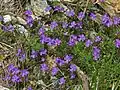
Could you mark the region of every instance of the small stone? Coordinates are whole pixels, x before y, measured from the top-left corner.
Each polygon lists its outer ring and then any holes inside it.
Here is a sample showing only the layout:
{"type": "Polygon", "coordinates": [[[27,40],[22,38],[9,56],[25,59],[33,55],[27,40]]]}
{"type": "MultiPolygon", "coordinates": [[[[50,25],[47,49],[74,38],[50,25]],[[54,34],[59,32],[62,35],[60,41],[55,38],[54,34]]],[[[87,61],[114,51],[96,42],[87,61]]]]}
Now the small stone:
{"type": "Polygon", "coordinates": [[[25,34],[26,38],[28,35],[28,31],[23,27],[25,26],[20,25],[16,25],[17,28],[18,26],[18,30],[21,34],[25,34]]]}
{"type": "Polygon", "coordinates": [[[26,25],[27,23],[25,20],[20,17],[17,17],[18,22],[21,24],[26,25]]]}
{"type": "Polygon", "coordinates": [[[12,19],[10,15],[6,15],[2,17],[4,18],[3,19],[4,23],[10,22],[12,19]]]}

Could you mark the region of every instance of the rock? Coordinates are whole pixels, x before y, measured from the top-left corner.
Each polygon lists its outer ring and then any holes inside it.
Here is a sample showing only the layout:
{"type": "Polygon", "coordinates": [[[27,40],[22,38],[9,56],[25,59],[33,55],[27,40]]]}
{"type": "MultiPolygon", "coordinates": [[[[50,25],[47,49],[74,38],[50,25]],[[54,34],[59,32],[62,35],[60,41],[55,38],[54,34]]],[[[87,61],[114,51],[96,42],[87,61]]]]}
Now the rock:
{"type": "Polygon", "coordinates": [[[21,25],[17,25],[15,26],[19,29],[17,29],[21,34],[25,34],[26,38],[28,35],[28,31],[24,28],[25,27],[21,25]]]}
{"type": "Polygon", "coordinates": [[[46,0],[31,0],[31,6],[33,11],[36,17],[37,16],[42,16],[48,14],[49,14],[49,12],[45,12],[45,9],[48,5],[46,0]]]}
{"type": "Polygon", "coordinates": [[[20,17],[17,17],[18,22],[23,25],[26,25],[27,23],[25,20],[20,17]]]}
{"type": "Polygon", "coordinates": [[[0,90],[11,90],[2,86],[0,86],[0,90]]]}
{"type": "Polygon", "coordinates": [[[12,19],[10,15],[6,15],[2,17],[4,18],[3,19],[4,23],[10,22],[12,19]]]}

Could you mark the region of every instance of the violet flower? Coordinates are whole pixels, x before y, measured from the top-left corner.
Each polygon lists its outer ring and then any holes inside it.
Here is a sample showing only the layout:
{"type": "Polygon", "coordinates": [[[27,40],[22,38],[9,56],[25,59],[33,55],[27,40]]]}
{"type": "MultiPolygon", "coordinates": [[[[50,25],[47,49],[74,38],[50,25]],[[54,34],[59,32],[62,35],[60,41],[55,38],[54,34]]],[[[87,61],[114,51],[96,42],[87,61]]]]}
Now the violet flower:
{"type": "Polygon", "coordinates": [[[73,56],[69,54],[70,55],[65,55],[64,58],[65,62],[68,63],[73,59],[73,56]]]}
{"type": "Polygon", "coordinates": [[[70,79],[73,79],[77,76],[75,74],[71,73],[70,74],[70,79]]]}
{"type": "Polygon", "coordinates": [[[63,28],[67,28],[68,27],[68,23],[67,22],[63,22],[62,25],[63,28]]]}
{"type": "Polygon", "coordinates": [[[94,46],[93,49],[93,58],[94,60],[98,60],[100,57],[100,49],[98,47],[94,46]]]}
{"type": "Polygon", "coordinates": [[[20,55],[19,59],[21,61],[25,60],[26,56],[24,52],[22,55],[21,53],[21,57],[20,55]]]}
{"type": "Polygon", "coordinates": [[[48,5],[45,9],[45,12],[49,12],[52,8],[52,7],[48,5]]]}
{"type": "Polygon", "coordinates": [[[43,65],[42,63],[40,69],[43,71],[47,71],[49,69],[47,64],[43,63],[43,65]]]}
{"type": "Polygon", "coordinates": [[[65,64],[64,60],[62,60],[62,59],[57,57],[55,61],[59,66],[61,66],[65,64]]]}
{"type": "Polygon", "coordinates": [[[33,90],[31,86],[30,86],[26,89],[29,90],[33,90]]]}
{"type": "Polygon", "coordinates": [[[77,22],[73,21],[71,22],[69,27],[71,28],[75,28],[76,24],[76,23],[77,22]]]}
{"type": "Polygon", "coordinates": [[[90,13],[90,17],[93,21],[94,20],[96,19],[96,14],[94,13],[90,13]]]}
{"type": "Polygon", "coordinates": [[[74,10],[68,10],[64,13],[68,16],[71,17],[73,17],[75,14],[74,10]]]}
{"type": "Polygon", "coordinates": [[[87,47],[89,47],[94,43],[92,41],[88,39],[85,43],[86,48],[87,47]]]}
{"type": "Polygon", "coordinates": [[[79,12],[78,14],[78,18],[81,19],[83,19],[85,16],[84,12],[79,12]]]}
{"type": "Polygon", "coordinates": [[[108,15],[109,14],[104,14],[102,17],[102,24],[103,24],[108,27],[112,26],[113,23],[108,15]]]}
{"type": "Polygon", "coordinates": [[[116,39],[115,42],[115,46],[118,48],[120,48],[120,39],[116,39]]]}
{"type": "Polygon", "coordinates": [[[40,55],[43,56],[41,55],[46,55],[47,54],[47,50],[43,48],[40,50],[40,55]]]}
{"type": "Polygon", "coordinates": [[[59,11],[60,12],[64,11],[64,8],[60,6],[54,6],[54,11],[59,11]]]}
{"type": "Polygon", "coordinates": [[[24,14],[29,16],[32,15],[32,11],[30,10],[26,10],[24,13],[24,14]]]}
{"type": "Polygon", "coordinates": [[[15,75],[13,75],[11,80],[13,83],[17,83],[21,82],[21,80],[19,76],[15,75]]]}
{"type": "Polygon", "coordinates": [[[57,67],[53,67],[51,72],[53,76],[57,74],[59,70],[57,67]]]}
{"type": "Polygon", "coordinates": [[[34,20],[33,20],[32,16],[26,16],[26,21],[29,26],[32,27],[33,25],[34,20]]]}
{"type": "Polygon", "coordinates": [[[78,35],[78,41],[85,41],[86,38],[84,34],[80,34],[82,35],[78,35]]]}
{"type": "Polygon", "coordinates": [[[77,69],[76,65],[72,64],[70,66],[70,72],[73,72],[77,70],[77,69]]]}
{"type": "Polygon", "coordinates": [[[24,69],[25,70],[21,70],[21,76],[24,77],[28,76],[29,73],[28,70],[24,69]]]}
{"type": "Polygon", "coordinates": [[[42,26],[39,30],[38,34],[41,35],[43,35],[45,32],[44,26],[43,28],[42,26]]]}
{"type": "Polygon", "coordinates": [[[96,36],[95,38],[95,42],[99,42],[103,39],[99,36],[96,36]]]}
{"type": "Polygon", "coordinates": [[[32,49],[31,56],[30,57],[34,59],[35,58],[37,57],[37,52],[36,51],[32,49]]]}
{"type": "Polygon", "coordinates": [[[59,84],[61,85],[65,84],[65,80],[64,77],[63,77],[59,79],[59,84]]]}
{"type": "Polygon", "coordinates": [[[57,22],[56,21],[53,21],[52,23],[51,21],[50,28],[52,30],[58,26],[57,22]]]}
{"type": "Polygon", "coordinates": [[[114,17],[113,20],[113,24],[115,25],[119,25],[120,23],[120,17],[114,17]]]}
{"type": "Polygon", "coordinates": [[[0,14],[0,21],[3,21],[3,18],[0,14]]]}

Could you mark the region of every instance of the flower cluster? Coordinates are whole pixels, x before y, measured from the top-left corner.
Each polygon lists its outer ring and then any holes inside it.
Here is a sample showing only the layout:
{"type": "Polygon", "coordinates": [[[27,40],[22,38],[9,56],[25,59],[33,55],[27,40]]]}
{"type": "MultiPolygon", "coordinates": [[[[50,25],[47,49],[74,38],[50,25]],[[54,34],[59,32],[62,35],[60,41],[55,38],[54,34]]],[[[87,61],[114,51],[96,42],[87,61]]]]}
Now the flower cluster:
{"type": "Polygon", "coordinates": [[[26,21],[29,26],[32,27],[33,25],[34,19],[33,21],[32,15],[32,11],[31,10],[27,10],[23,13],[26,15],[26,21]]]}
{"type": "Polygon", "coordinates": [[[43,35],[40,36],[40,42],[43,44],[47,44],[49,46],[59,46],[61,44],[61,40],[60,40],[57,38],[54,39],[54,38],[47,37],[47,36],[43,34],[43,35]]]}
{"type": "Polygon", "coordinates": [[[8,67],[6,72],[5,73],[5,78],[4,76],[3,80],[6,80],[13,83],[19,83],[25,81],[27,81],[29,72],[27,69],[20,70],[20,69],[16,67],[12,64],[11,63],[8,67]]]}
{"type": "Polygon", "coordinates": [[[10,32],[14,31],[14,26],[11,24],[7,26],[6,25],[2,25],[2,30],[7,31],[12,31],[10,32]]]}

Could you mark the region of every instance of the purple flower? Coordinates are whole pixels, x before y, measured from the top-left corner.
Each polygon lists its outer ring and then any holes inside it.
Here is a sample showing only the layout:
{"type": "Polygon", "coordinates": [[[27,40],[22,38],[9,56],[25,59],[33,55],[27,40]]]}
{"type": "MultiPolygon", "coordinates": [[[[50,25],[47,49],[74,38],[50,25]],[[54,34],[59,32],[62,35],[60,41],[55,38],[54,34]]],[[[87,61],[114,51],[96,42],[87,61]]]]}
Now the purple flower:
{"type": "Polygon", "coordinates": [[[70,79],[73,79],[77,76],[75,74],[71,73],[70,75],[70,79]]]}
{"type": "Polygon", "coordinates": [[[37,57],[37,52],[36,51],[32,49],[31,56],[30,57],[34,59],[35,58],[37,57]]]}
{"type": "Polygon", "coordinates": [[[13,64],[10,64],[8,67],[8,71],[11,72],[12,72],[15,67],[13,64]]]}
{"type": "Polygon", "coordinates": [[[24,69],[25,70],[21,70],[21,76],[24,77],[28,76],[29,73],[28,70],[24,69]]]}
{"type": "Polygon", "coordinates": [[[115,25],[119,25],[120,23],[120,17],[114,17],[113,20],[113,24],[115,25]]]}
{"type": "Polygon", "coordinates": [[[12,82],[16,83],[21,82],[21,80],[19,76],[15,75],[13,75],[11,81],[12,79],[12,82]]]}
{"type": "Polygon", "coordinates": [[[64,65],[65,61],[64,63],[64,59],[63,61],[62,59],[57,57],[55,62],[60,66],[64,65]]]}
{"type": "Polygon", "coordinates": [[[38,34],[41,35],[43,35],[45,32],[44,27],[41,27],[39,30],[38,34]]]}
{"type": "Polygon", "coordinates": [[[14,31],[14,29],[13,25],[10,24],[8,27],[8,31],[14,31]]]}
{"type": "Polygon", "coordinates": [[[34,20],[33,20],[32,16],[26,16],[26,21],[29,26],[32,27],[33,25],[34,20]]]}
{"type": "Polygon", "coordinates": [[[75,42],[72,38],[72,40],[69,40],[68,45],[70,46],[74,46],[76,44],[76,40],[75,42]]]}
{"type": "Polygon", "coordinates": [[[71,55],[65,55],[64,58],[65,62],[68,63],[73,59],[73,56],[71,55]]]}
{"type": "Polygon", "coordinates": [[[55,44],[55,39],[48,38],[47,41],[48,42],[47,45],[52,46],[56,45],[55,44]]]}
{"type": "Polygon", "coordinates": [[[75,14],[74,10],[68,10],[64,13],[68,16],[71,17],[75,15],[75,14]]]}
{"type": "Polygon", "coordinates": [[[76,65],[72,64],[70,66],[70,72],[73,72],[77,70],[77,69],[76,65]]]}
{"type": "Polygon", "coordinates": [[[78,18],[81,19],[83,19],[85,16],[84,12],[79,12],[78,14],[78,18]]]}
{"type": "Polygon", "coordinates": [[[54,9],[54,11],[59,11],[60,12],[64,11],[64,8],[60,6],[55,6],[54,9]]]}
{"type": "Polygon", "coordinates": [[[61,79],[60,77],[59,84],[61,85],[65,84],[65,80],[63,76],[61,79]]]}
{"type": "Polygon", "coordinates": [[[55,45],[57,45],[57,46],[61,44],[61,39],[60,41],[57,37],[55,40],[55,45]]]}
{"type": "Polygon", "coordinates": [[[20,62],[21,61],[25,60],[26,56],[25,54],[26,53],[22,54],[21,55],[19,58],[20,62]]]}
{"type": "Polygon", "coordinates": [[[63,22],[62,25],[63,28],[67,28],[68,26],[67,22],[63,22]]]}
{"type": "Polygon", "coordinates": [[[70,39],[77,40],[77,36],[76,35],[72,35],[71,34],[70,39]]]}
{"type": "Polygon", "coordinates": [[[24,13],[24,14],[29,16],[32,15],[32,11],[30,10],[26,10],[24,13]]]}
{"type": "Polygon", "coordinates": [[[53,76],[57,74],[59,70],[57,67],[53,67],[51,72],[53,76]]]}
{"type": "Polygon", "coordinates": [[[94,43],[92,41],[88,39],[85,43],[86,48],[87,47],[89,47],[94,43]]]}
{"type": "Polygon", "coordinates": [[[73,21],[71,22],[69,27],[71,28],[75,28],[76,24],[76,23],[77,22],[73,21]]]}
{"type": "Polygon", "coordinates": [[[95,42],[99,42],[103,39],[99,36],[96,36],[95,38],[95,42]]]}
{"type": "Polygon", "coordinates": [[[69,46],[74,46],[77,42],[77,36],[76,35],[72,35],[71,34],[70,39],[68,43],[69,46]]]}
{"type": "Polygon", "coordinates": [[[41,65],[41,70],[43,71],[47,71],[48,69],[48,65],[44,63],[42,64],[41,65]]]}
{"type": "Polygon", "coordinates": [[[81,29],[83,24],[81,21],[79,22],[77,22],[76,25],[76,29],[81,29]]]}
{"type": "Polygon", "coordinates": [[[42,48],[40,51],[40,55],[43,56],[41,55],[46,55],[47,54],[47,50],[42,48]]]}
{"type": "Polygon", "coordinates": [[[3,21],[3,18],[0,14],[0,21],[3,21]]]}
{"type": "Polygon", "coordinates": [[[93,58],[94,60],[98,60],[100,57],[100,49],[98,47],[94,46],[93,49],[93,58]]]}
{"type": "Polygon", "coordinates": [[[16,56],[20,56],[20,55],[22,52],[22,50],[20,49],[18,49],[16,56]]]}
{"type": "Polygon", "coordinates": [[[90,13],[90,17],[93,21],[94,20],[96,19],[96,14],[94,13],[90,13]]]}
{"type": "Polygon", "coordinates": [[[7,31],[8,31],[8,30],[7,26],[3,25],[2,24],[2,28],[1,26],[2,30],[7,31]]]}
{"type": "Polygon", "coordinates": [[[51,21],[50,28],[52,30],[58,26],[57,22],[56,21],[53,21],[52,23],[51,21]]]}
{"type": "Polygon", "coordinates": [[[113,23],[108,15],[109,14],[104,14],[102,17],[102,24],[103,24],[108,27],[112,26],[113,23]]]}
{"type": "Polygon", "coordinates": [[[23,61],[26,57],[25,53],[24,52],[23,54],[21,49],[18,49],[18,51],[16,55],[19,59],[21,61],[23,61]]]}
{"type": "Polygon", "coordinates": [[[16,67],[15,66],[12,70],[12,74],[15,75],[13,74],[17,74],[21,71],[16,67]]]}
{"type": "Polygon", "coordinates": [[[118,48],[120,48],[120,39],[116,39],[115,42],[115,46],[118,48]]]}
{"type": "Polygon", "coordinates": [[[5,31],[12,31],[10,32],[14,31],[14,29],[13,25],[10,24],[9,26],[2,25],[2,29],[5,31]]]}
{"type": "Polygon", "coordinates": [[[45,60],[45,58],[42,57],[41,60],[43,63],[45,60]]]}
{"type": "Polygon", "coordinates": [[[78,35],[78,41],[85,41],[86,38],[84,34],[80,34],[82,35],[78,35]]]}
{"type": "Polygon", "coordinates": [[[48,5],[45,9],[45,12],[49,12],[52,8],[52,7],[48,5]]]}
{"type": "Polygon", "coordinates": [[[33,90],[31,86],[30,86],[26,89],[29,90],[33,90]]]}
{"type": "Polygon", "coordinates": [[[44,34],[40,36],[40,41],[43,45],[44,43],[45,45],[47,38],[44,34]]]}

